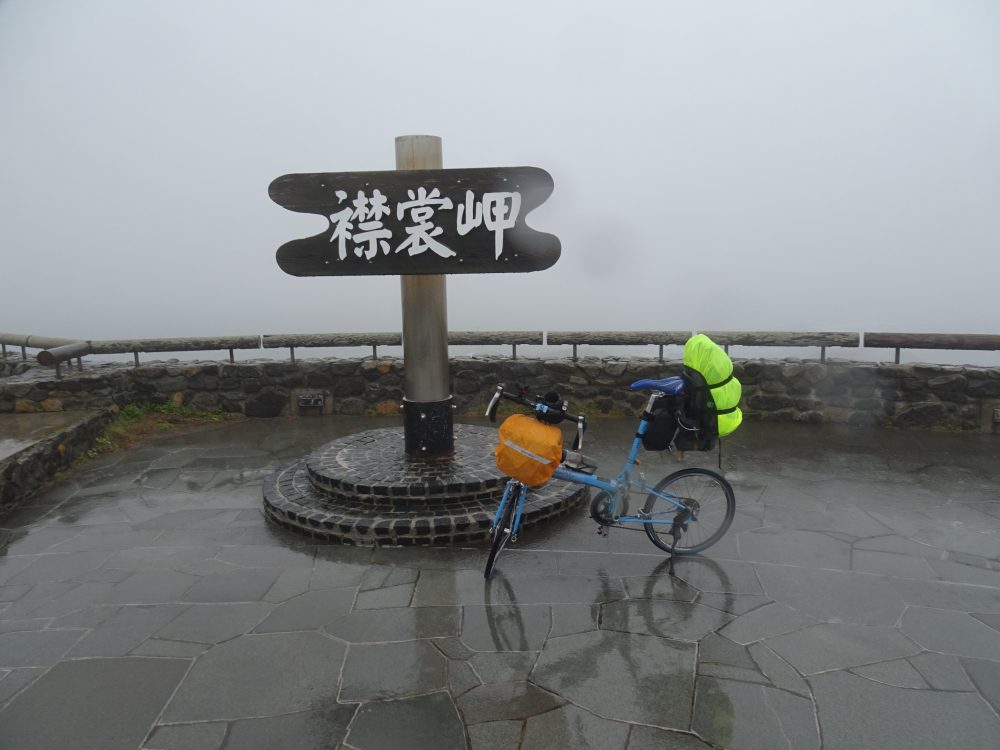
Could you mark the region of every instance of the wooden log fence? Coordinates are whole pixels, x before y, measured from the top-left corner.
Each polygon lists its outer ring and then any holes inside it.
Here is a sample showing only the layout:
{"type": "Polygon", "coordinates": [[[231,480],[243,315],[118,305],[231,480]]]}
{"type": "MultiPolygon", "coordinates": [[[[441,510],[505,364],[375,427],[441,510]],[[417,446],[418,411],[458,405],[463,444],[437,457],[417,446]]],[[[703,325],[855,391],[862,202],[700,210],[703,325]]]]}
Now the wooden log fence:
{"type": "Polygon", "coordinates": [[[900,363],[900,349],[970,350],[988,351],[1000,349],[1000,335],[980,334],[951,334],[868,332],[864,335],[864,348],[890,348],[895,350],[895,364],[900,363]]]}
{"type": "Polygon", "coordinates": [[[133,353],[135,367],[140,365],[139,353],[228,350],[231,363],[235,361],[234,350],[239,349],[243,350],[260,348],[260,336],[234,336],[232,337],[201,337],[90,341],[94,354],[108,354],[133,353]]]}
{"type": "Polygon", "coordinates": [[[725,349],[728,354],[730,346],[807,347],[819,347],[821,363],[826,361],[826,348],[830,346],[852,348],[858,348],[861,344],[860,334],[848,332],[789,332],[737,331],[704,331],[703,333],[725,349]]]}
{"type": "Polygon", "coordinates": [[[377,359],[377,346],[402,346],[402,333],[361,333],[355,334],[333,333],[320,333],[316,334],[271,334],[262,336],[262,348],[289,348],[291,361],[295,362],[295,347],[364,347],[371,346],[373,360],[377,359]]]}
{"type": "Polygon", "coordinates": [[[547,345],[572,345],[573,352],[572,359],[577,361],[578,345],[659,345],[659,361],[663,363],[663,348],[667,345],[684,344],[691,336],[690,332],[671,331],[667,332],[636,332],[614,331],[592,332],[568,331],[548,332],[546,340],[547,345]]]}
{"type": "Polygon", "coordinates": [[[20,347],[22,360],[28,360],[27,348],[46,349],[76,343],[79,339],[48,337],[0,332],[0,351],[5,361],[7,357],[7,345],[20,347]]]}
{"type": "Polygon", "coordinates": [[[60,366],[62,362],[75,358],[77,359],[78,370],[82,371],[82,357],[94,352],[90,342],[83,341],[50,348],[42,350],[37,356],[38,362],[44,366],[55,366],[57,378],[62,376],[60,366]]]}
{"type": "MultiPolygon", "coordinates": [[[[234,350],[289,348],[291,360],[295,362],[295,349],[301,347],[371,347],[373,360],[378,358],[377,346],[402,346],[402,335],[394,332],[368,333],[273,334],[259,336],[201,337],[90,341],[0,332],[0,344],[5,361],[8,345],[20,347],[22,359],[27,360],[27,348],[42,349],[36,356],[40,364],[56,367],[58,377],[60,363],[77,358],[78,369],[82,369],[82,357],[89,354],[132,353],[137,367],[140,352],[171,352],[228,350],[230,362],[235,362],[234,350]]],[[[895,350],[895,362],[899,363],[901,349],[967,350],[988,351],[1000,350],[1000,335],[872,332],[862,334],[849,332],[739,331],[703,331],[728,352],[731,346],[766,347],[820,347],[820,361],[825,361],[827,347],[858,348],[886,348],[895,350]]],[[[512,359],[517,359],[517,345],[572,345],[572,359],[577,360],[579,346],[626,346],[653,345],[659,347],[659,360],[663,362],[665,345],[683,345],[692,334],[685,331],[551,331],[546,335],[543,331],[455,331],[448,334],[449,346],[512,346],[512,359]]]]}
{"type": "Polygon", "coordinates": [[[507,345],[512,345],[512,359],[517,359],[517,345],[544,345],[544,331],[514,331],[498,332],[476,331],[448,332],[448,345],[480,346],[507,345]]]}

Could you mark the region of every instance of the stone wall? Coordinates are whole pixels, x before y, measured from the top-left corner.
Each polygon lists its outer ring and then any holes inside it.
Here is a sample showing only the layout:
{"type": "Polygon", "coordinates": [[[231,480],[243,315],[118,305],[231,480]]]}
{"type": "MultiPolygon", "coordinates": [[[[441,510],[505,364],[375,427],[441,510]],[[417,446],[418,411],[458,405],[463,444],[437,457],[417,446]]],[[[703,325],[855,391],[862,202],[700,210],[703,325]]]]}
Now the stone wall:
{"type": "Polygon", "coordinates": [[[0,460],[0,509],[15,505],[34,493],[60,471],[89,450],[114,416],[112,410],[108,409],[94,415],[88,416],[59,432],[11,456],[0,460]]]}
{"type": "MultiPolygon", "coordinates": [[[[57,380],[51,370],[40,368],[0,380],[0,413],[102,408],[136,402],[181,403],[198,409],[236,412],[255,417],[272,417],[284,414],[396,414],[402,397],[402,359],[384,358],[220,363],[156,363],[136,368],[125,365],[88,365],[83,372],[72,371],[57,380]],[[323,395],[323,406],[299,406],[300,396],[323,395]]],[[[831,360],[824,363],[796,360],[736,360],[736,375],[745,387],[742,405],[748,419],[995,431],[991,416],[1000,407],[1000,368],[988,368],[909,364],[902,365],[831,360]]],[[[634,415],[645,401],[642,395],[628,391],[628,384],[642,377],[663,377],[680,372],[680,363],[646,359],[514,360],[499,357],[456,358],[451,361],[453,391],[458,414],[481,414],[497,382],[526,384],[535,391],[556,390],[577,409],[591,415],[634,415]]]]}

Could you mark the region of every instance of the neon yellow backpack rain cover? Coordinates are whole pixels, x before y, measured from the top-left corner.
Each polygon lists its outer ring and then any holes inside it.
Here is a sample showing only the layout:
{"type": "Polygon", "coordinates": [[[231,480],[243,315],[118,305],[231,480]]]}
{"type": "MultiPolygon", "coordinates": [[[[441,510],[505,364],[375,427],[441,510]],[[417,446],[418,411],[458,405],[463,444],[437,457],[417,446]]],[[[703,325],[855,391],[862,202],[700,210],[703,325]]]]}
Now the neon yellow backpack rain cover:
{"type": "Polygon", "coordinates": [[[709,387],[709,397],[718,413],[718,435],[722,437],[730,434],[742,423],[742,413],[738,406],[742,392],[741,384],[733,375],[733,363],[725,351],[704,334],[698,334],[689,339],[685,344],[683,358],[684,365],[700,373],[709,387]]]}

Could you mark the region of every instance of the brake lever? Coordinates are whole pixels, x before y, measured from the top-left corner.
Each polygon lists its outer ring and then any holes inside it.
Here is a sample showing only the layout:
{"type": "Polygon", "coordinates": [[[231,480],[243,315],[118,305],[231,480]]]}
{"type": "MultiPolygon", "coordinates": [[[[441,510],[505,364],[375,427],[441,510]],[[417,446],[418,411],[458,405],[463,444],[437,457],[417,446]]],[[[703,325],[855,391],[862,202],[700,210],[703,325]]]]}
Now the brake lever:
{"type": "Polygon", "coordinates": [[[504,391],[503,384],[497,386],[497,390],[492,398],[485,415],[494,423],[496,422],[496,417],[497,405],[501,398],[504,391]]]}
{"type": "Polygon", "coordinates": [[[585,417],[582,415],[578,415],[577,422],[577,433],[573,445],[573,450],[578,451],[582,450],[583,444],[583,438],[586,428],[585,417]]]}

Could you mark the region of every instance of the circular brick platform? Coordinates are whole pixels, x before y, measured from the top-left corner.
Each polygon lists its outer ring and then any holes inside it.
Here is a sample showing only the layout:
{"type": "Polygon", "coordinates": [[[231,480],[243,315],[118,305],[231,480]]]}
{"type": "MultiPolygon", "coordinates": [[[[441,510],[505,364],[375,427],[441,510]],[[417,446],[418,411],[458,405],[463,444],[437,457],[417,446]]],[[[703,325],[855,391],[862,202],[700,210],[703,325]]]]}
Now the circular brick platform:
{"type": "MultiPolygon", "coordinates": [[[[272,474],[264,485],[264,508],[268,518],[282,527],[317,538],[362,545],[454,545],[485,539],[507,479],[494,465],[495,429],[459,424],[454,427],[456,453],[452,459],[414,460],[404,454],[403,428],[376,429],[340,438],[272,474]]],[[[529,493],[522,518],[522,529],[564,514],[586,498],[587,487],[555,480],[529,493]]]]}

